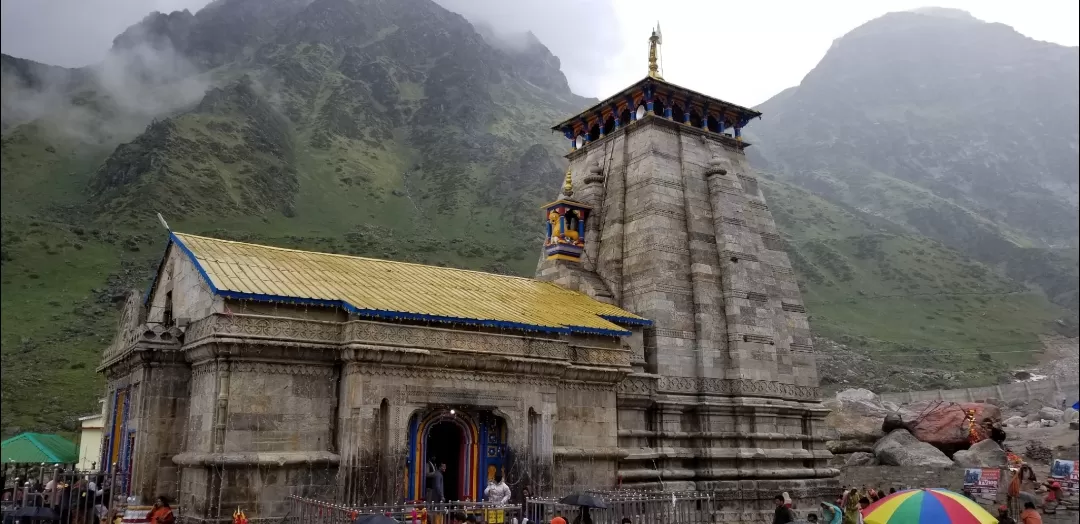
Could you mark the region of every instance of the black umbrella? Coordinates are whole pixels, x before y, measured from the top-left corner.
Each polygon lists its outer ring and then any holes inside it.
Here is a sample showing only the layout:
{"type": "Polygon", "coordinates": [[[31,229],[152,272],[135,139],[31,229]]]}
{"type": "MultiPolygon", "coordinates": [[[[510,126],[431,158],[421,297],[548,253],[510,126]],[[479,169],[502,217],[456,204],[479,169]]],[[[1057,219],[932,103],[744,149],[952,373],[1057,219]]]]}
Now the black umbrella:
{"type": "Polygon", "coordinates": [[[599,497],[592,494],[582,492],[578,492],[569,495],[563,498],[558,502],[561,504],[592,508],[607,508],[606,503],[599,497]]]}
{"type": "Polygon", "coordinates": [[[59,518],[55,511],[51,508],[47,507],[29,506],[24,506],[19,508],[12,513],[12,516],[18,519],[41,520],[58,520],[59,518]]]}
{"type": "Polygon", "coordinates": [[[370,514],[358,516],[354,522],[354,524],[400,524],[399,521],[387,516],[379,514],[370,514]]]}

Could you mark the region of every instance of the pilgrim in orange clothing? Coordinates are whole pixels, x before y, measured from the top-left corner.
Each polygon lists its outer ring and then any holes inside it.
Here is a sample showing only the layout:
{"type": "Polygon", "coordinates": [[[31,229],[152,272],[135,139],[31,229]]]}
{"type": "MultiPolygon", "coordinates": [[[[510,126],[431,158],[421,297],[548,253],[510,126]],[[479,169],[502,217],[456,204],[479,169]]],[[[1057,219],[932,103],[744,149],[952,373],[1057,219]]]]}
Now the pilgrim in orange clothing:
{"type": "Polygon", "coordinates": [[[168,498],[164,495],[159,495],[155,501],[154,505],[148,515],[148,520],[149,524],[175,524],[175,517],[169,504],[168,498]]]}

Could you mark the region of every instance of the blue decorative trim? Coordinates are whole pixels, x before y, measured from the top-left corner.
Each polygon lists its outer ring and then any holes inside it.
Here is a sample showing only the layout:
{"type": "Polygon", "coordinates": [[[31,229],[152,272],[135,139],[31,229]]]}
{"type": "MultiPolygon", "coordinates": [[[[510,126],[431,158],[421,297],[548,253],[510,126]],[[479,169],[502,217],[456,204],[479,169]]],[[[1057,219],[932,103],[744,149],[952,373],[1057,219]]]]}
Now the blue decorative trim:
{"type": "Polygon", "coordinates": [[[629,336],[632,332],[625,330],[615,330],[577,326],[554,327],[515,322],[435,315],[372,309],[358,308],[342,300],[329,300],[220,290],[216,287],[194,253],[176,236],[170,232],[171,242],[175,243],[193,264],[215,295],[233,299],[285,303],[303,305],[312,305],[324,307],[339,307],[359,316],[382,319],[450,323],[459,323],[501,329],[532,331],[560,334],[580,333],[613,336],[629,336]]]}
{"type": "Polygon", "coordinates": [[[649,319],[625,317],[610,315],[600,315],[601,318],[612,322],[626,325],[649,326],[653,325],[653,321],[649,319]]]}

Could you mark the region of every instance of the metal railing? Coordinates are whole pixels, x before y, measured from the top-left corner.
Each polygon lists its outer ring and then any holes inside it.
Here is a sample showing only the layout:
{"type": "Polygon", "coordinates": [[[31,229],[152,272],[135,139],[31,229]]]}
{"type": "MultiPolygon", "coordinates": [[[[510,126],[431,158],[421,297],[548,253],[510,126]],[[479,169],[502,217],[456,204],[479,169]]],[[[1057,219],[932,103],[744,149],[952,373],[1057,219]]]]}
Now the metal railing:
{"type": "Polygon", "coordinates": [[[388,516],[403,523],[416,524],[450,524],[453,513],[473,517],[479,522],[490,524],[510,524],[521,521],[521,505],[498,504],[482,502],[458,501],[443,503],[420,502],[377,505],[346,506],[304,497],[289,496],[287,516],[284,524],[350,524],[361,515],[378,514],[388,516]]]}
{"type": "Polygon", "coordinates": [[[538,498],[529,500],[523,504],[509,505],[462,501],[439,504],[422,502],[379,505],[346,506],[304,497],[289,496],[288,515],[284,524],[351,524],[359,515],[376,514],[385,515],[407,524],[449,524],[454,513],[474,517],[477,522],[487,524],[546,523],[559,514],[571,523],[580,517],[582,521],[597,524],[620,524],[623,518],[630,518],[633,523],[664,524],[702,524],[718,522],[716,515],[721,505],[711,494],[695,492],[595,492],[606,501],[607,508],[584,510],[579,507],[559,504],[557,499],[538,498]]]}
{"type": "Polygon", "coordinates": [[[559,504],[556,499],[531,499],[526,503],[525,514],[529,523],[547,523],[557,515],[561,515],[569,522],[575,522],[580,516],[582,522],[587,522],[585,517],[594,524],[620,524],[623,518],[630,518],[632,523],[663,524],[702,524],[718,522],[716,515],[721,506],[718,500],[708,493],[696,492],[596,492],[605,502],[607,507],[603,509],[587,509],[559,504]]]}

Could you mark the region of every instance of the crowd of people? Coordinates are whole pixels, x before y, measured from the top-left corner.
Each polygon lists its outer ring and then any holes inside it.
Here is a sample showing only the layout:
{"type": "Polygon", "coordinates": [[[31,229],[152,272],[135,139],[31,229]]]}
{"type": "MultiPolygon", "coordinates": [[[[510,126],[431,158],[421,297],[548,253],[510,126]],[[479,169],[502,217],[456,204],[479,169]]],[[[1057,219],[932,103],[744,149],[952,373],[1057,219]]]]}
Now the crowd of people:
{"type": "MultiPolygon", "coordinates": [[[[56,521],[62,524],[122,524],[126,501],[125,496],[114,494],[111,479],[102,474],[74,476],[64,475],[58,472],[51,479],[44,483],[37,479],[14,479],[12,487],[5,486],[2,497],[5,505],[11,511],[5,511],[4,524],[26,519],[56,521]],[[19,509],[24,516],[19,517],[19,509]]],[[[168,496],[158,496],[147,518],[150,524],[174,524],[175,520],[168,496]]]]}

